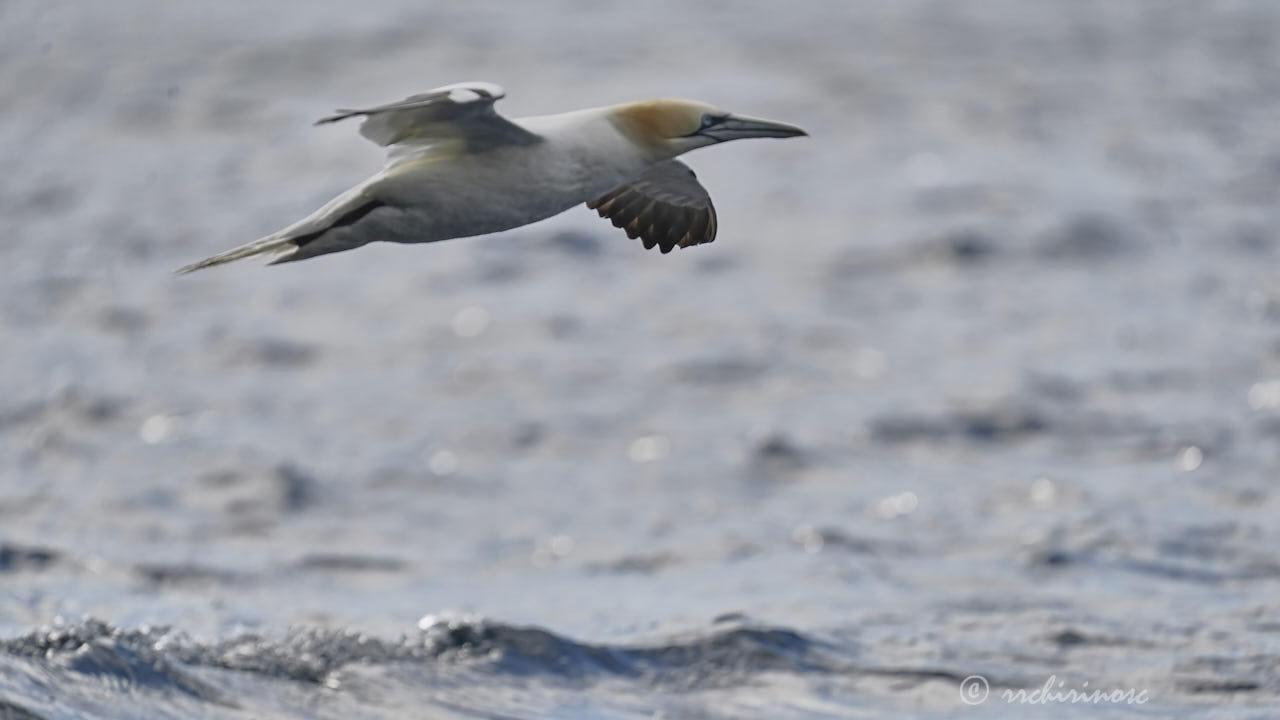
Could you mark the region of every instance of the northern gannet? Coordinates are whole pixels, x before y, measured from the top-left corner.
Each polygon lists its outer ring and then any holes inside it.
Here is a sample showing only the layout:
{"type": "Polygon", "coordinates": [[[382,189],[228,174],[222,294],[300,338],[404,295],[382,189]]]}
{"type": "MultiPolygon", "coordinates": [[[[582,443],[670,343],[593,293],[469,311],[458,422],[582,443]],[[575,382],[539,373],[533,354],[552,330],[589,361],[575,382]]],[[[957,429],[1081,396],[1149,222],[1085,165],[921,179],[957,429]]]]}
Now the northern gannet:
{"type": "Polygon", "coordinates": [[[662,252],[713,241],[717,228],[715,209],[690,168],[673,158],[691,150],[726,141],[745,138],[802,136],[808,133],[791,125],[734,115],[704,103],[688,100],[654,99],[551,115],[508,120],[495,113],[494,105],[506,92],[493,83],[471,82],[448,85],[389,104],[365,109],[342,109],[315,122],[319,125],[363,115],[360,134],[388,150],[383,170],[335,198],[308,217],[263,238],[179,269],[180,274],[253,256],[271,256],[273,265],[355,248],[376,241],[423,243],[503,231],[545,219],[583,202],[650,249],[656,245],[662,252]]]}

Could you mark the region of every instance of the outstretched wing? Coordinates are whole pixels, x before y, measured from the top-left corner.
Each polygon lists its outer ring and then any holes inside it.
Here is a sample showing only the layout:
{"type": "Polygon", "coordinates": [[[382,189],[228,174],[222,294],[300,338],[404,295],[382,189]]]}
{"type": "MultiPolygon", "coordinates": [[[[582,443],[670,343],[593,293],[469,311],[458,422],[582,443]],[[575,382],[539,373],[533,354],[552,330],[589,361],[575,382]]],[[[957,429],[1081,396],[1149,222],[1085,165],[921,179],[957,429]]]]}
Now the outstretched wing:
{"type": "Polygon", "coordinates": [[[671,160],[656,164],[635,179],[587,203],[587,207],[596,210],[601,217],[608,218],[615,227],[624,229],[629,238],[641,238],[646,250],[657,246],[665,254],[677,246],[682,247],[713,242],[717,229],[716,213],[708,193],[698,182],[693,171],[681,162],[671,160]]]}
{"type": "Polygon", "coordinates": [[[335,122],[355,116],[366,117],[360,128],[361,134],[381,146],[389,146],[409,142],[429,142],[441,139],[464,139],[472,152],[503,144],[528,144],[540,138],[498,115],[494,109],[494,103],[506,95],[504,89],[493,83],[467,82],[443,86],[396,102],[365,109],[338,109],[335,114],[316,121],[317,125],[335,122]]]}

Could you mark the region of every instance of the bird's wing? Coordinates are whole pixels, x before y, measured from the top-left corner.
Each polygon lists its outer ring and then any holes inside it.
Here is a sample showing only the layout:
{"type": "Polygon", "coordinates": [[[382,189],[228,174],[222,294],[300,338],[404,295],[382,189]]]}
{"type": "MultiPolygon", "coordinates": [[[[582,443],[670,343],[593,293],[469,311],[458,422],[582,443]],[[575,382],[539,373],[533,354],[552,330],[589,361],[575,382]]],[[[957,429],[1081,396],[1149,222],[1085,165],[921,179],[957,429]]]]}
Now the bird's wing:
{"type": "Polygon", "coordinates": [[[440,140],[465,140],[469,151],[479,151],[500,144],[527,144],[538,140],[537,136],[500,116],[494,111],[494,103],[505,96],[505,90],[496,84],[481,82],[468,82],[443,86],[396,102],[365,109],[338,109],[335,114],[316,120],[317,125],[335,122],[355,116],[366,116],[359,130],[362,135],[381,146],[418,143],[427,144],[440,140]]]}
{"type": "Polygon", "coordinates": [[[677,246],[682,247],[712,242],[715,238],[717,229],[716,213],[708,193],[698,182],[693,171],[681,162],[670,160],[655,165],[635,179],[587,203],[588,208],[596,210],[600,216],[610,219],[614,227],[623,228],[630,238],[641,238],[646,250],[658,246],[663,254],[677,246]]]}

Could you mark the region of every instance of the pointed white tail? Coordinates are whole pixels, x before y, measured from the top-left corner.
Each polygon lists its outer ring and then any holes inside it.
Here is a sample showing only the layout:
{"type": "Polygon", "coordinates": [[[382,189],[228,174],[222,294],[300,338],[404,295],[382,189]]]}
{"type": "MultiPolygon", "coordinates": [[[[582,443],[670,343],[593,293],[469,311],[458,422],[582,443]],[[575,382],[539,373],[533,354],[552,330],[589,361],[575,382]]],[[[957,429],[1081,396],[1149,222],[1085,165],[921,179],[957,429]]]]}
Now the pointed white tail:
{"type": "Polygon", "coordinates": [[[175,274],[186,274],[198,270],[231,262],[245,258],[268,255],[281,255],[299,246],[291,239],[268,236],[263,238],[185,266],[175,270],[175,274]]]}

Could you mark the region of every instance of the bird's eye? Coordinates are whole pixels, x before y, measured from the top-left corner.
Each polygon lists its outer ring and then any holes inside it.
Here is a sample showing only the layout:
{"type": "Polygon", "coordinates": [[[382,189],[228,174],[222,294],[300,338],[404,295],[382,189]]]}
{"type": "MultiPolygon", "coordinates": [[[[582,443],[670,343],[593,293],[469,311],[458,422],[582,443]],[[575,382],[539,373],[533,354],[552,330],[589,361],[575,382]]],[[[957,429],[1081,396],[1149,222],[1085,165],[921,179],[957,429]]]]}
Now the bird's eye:
{"type": "Polygon", "coordinates": [[[700,129],[706,129],[710,127],[715,124],[719,119],[708,114],[704,114],[701,119],[700,129]]]}

